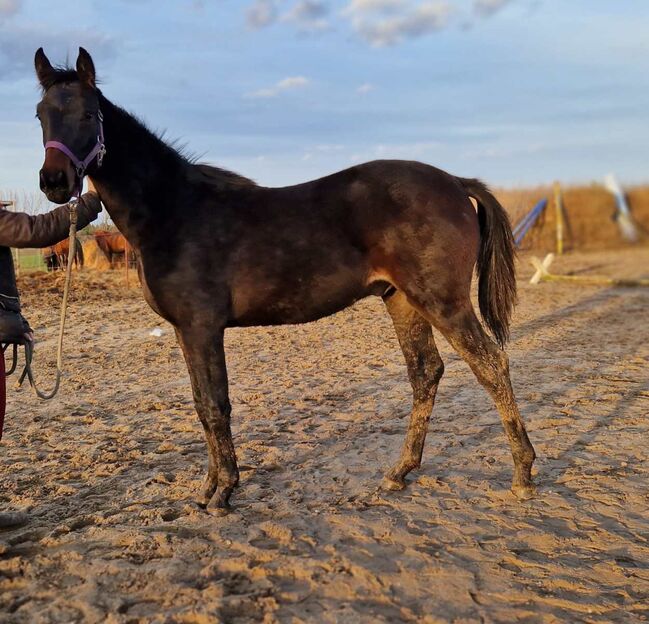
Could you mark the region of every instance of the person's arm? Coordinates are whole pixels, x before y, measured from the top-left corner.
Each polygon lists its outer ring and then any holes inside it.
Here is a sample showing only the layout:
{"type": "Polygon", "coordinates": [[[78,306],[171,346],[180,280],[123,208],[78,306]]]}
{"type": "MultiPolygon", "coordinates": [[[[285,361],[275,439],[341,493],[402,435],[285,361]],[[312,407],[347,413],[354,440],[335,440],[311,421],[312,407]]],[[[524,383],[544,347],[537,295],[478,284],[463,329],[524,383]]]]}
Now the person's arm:
{"type": "MultiPolygon", "coordinates": [[[[33,216],[22,213],[15,213],[0,209],[0,246],[40,248],[53,245],[67,237],[70,225],[68,205],[62,205],[45,214],[33,216]]],[[[82,229],[95,219],[101,210],[101,203],[97,194],[93,192],[83,194],[77,206],[78,219],[77,228],[82,229]]]]}

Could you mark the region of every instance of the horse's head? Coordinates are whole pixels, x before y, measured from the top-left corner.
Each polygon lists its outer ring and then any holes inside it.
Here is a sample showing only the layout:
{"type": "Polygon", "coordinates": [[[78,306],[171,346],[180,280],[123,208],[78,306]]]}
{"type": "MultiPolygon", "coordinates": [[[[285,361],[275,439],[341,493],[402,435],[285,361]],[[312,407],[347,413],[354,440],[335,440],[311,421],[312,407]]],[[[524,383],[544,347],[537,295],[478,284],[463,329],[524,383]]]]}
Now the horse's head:
{"type": "Polygon", "coordinates": [[[40,187],[51,202],[64,203],[70,199],[82,182],[81,178],[101,164],[103,153],[103,130],[99,105],[99,93],[96,87],[94,65],[89,53],[80,47],[75,70],[53,68],[41,47],[35,54],[35,69],[44,95],[37,106],[36,114],[41,124],[45,148],[45,159],[40,172],[40,187]]]}

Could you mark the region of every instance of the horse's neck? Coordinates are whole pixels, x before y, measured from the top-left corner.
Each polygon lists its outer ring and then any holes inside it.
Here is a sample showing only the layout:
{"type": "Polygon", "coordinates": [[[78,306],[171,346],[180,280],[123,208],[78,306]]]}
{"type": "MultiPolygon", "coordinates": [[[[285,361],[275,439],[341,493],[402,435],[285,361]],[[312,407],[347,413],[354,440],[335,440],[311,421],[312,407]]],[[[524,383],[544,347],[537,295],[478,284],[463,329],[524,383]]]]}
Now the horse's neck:
{"type": "Polygon", "coordinates": [[[104,118],[104,132],[107,152],[103,164],[92,177],[96,185],[103,203],[115,224],[134,247],[139,248],[143,233],[150,229],[157,219],[164,218],[174,206],[173,198],[178,191],[180,183],[188,164],[170,148],[135,119],[102,97],[101,105],[104,118]]]}

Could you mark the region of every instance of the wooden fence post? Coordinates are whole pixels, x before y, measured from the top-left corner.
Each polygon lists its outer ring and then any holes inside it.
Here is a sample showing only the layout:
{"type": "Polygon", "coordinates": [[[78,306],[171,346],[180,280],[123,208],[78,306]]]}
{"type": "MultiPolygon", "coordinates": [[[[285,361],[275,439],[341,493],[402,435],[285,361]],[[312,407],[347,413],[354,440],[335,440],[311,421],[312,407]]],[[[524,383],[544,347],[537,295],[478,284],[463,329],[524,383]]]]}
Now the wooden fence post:
{"type": "Polygon", "coordinates": [[[559,182],[554,182],[554,196],[556,220],[556,251],[558,255],[562,255],[564,246],[564,229],[563,210],[561,190],[559,182]]]}
{"type": "Polygon", "coordinates": [[[130,246],[127,240],[125,238],[125,268],[126,280],[126,284],[127,290],[130,286],[129,281],[129,265],[130,257],[129,259],[130,251],[130,246]]]}

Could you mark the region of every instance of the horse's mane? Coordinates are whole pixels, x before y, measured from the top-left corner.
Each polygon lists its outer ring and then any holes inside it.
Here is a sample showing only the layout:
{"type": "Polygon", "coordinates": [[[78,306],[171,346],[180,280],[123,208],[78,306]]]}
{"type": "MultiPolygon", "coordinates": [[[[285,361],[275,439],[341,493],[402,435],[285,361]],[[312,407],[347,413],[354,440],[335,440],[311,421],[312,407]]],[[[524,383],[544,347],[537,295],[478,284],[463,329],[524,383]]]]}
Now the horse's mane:
{"type": "Polygon", "coordinates": [[[220,188],[225,184],[230,187],[242,187],[257,186],[254,181],[238,174],[218,167],[203,163],[199,163],[194,165],[195,172],[206,182],[220,188]]]}
{"type": "MultiPolygon", "coordinates": [[[[169,140],[165,138],[165,131],[157,132],[151,130],[140,118],[113,104],[106,100],[122,116],[131,120],[141,133],[141,139],[157,143],[170,153],[176,156],[187,164],[193,167],[193,171],[199,173],[205,181],[219,187],[226,185],[242,187],[247,186],[256,186],[255,182],[243,176],[225,169],[197,162],[198,157],[187,150],[185,145],[176,140],[169,140]]],[[[80,81],[76,70],[68,66],[57,66],[45,78],[41,86],[43,93],[54,85],[80,81]]],[[[99,99],[106,99],[98,88],[99,99]]]]}
{"type": "Polygon", "coordinates": [[[66,65],[67,66],[59,66],[53,67],[53,71],[49,72],[42,77],[40,85],[43,94],[53,86],[58,84],[74,82],[78,82],[79,80],[78,74],[76,70],[66,65]]]}

